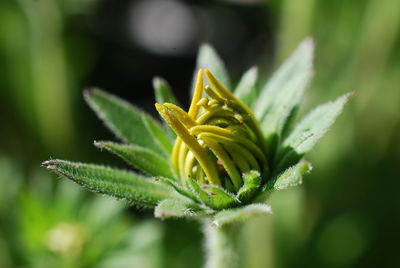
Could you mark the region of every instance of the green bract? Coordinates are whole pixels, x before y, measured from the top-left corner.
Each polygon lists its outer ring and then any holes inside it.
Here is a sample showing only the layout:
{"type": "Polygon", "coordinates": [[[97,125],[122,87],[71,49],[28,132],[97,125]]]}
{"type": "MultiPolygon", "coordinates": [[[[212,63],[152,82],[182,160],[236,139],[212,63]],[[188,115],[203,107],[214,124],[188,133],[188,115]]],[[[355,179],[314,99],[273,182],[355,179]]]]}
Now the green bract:
{"type": "Polygon", "coordinates": [[[127,171],[101,166],[57,160],[46,161],[42,164],[49,169],[63,175],[90,190],[113,196],[144,207],[155,207],[155,217],[209,217],[216,226],[245,219],[255,214],[270,213],[271,209],[266,203],[270,191],[283,189],[300,184],[304,175],[311,171],[311,165],[304,158],[333,123],[352,93],[340,97],[334,101],[318,106],[295,125],[291,133],[286,133],[312,76],[313,40],[305,40],[259,92],[255,88],[258,71],[254,67],[245,73],[234,91],[230,91],[230,80],[222,62],[213,49],[207,45],[202,46],[198,56],[197,73],[190,110],[186,112],[178,106],[167,82],[160,78],[153,79],[157,101],[156,108],[167,124],[162,124],[131,104],[98,89],[87,90],[84,94],[85,100],[107,126],[123,143],[105,141],[95,142],[96,146],[115,154],[141,172],[127,171]],[[203,68],[207,79],[203,81],[203,68]],[[215,72],[215,76],[208,70],[215,72]]]}

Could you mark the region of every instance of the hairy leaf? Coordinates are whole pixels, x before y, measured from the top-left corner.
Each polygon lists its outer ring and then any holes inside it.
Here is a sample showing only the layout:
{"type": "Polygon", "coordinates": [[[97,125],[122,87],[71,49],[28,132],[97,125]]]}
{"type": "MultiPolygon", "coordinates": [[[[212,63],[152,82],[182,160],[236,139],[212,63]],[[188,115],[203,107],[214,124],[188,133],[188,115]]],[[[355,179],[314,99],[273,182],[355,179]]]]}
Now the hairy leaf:
{"type": "Polygon", "coordinates": [[[261,192],[264,193],[273,190],[279,190],[286,189],[290,187],[296,186],[302,183],[302,180],[305,175],[311,172],[312,166],[308,161],[302,160],[297,164],[289,168],[277,176],[268,183],[264,187],[261,192]]]}
{"type": "Polygon", "coordinates": [[[234,92],[234,95],[240,99],[244,103],[249,107],[253,107],[252,106],[256,98],[256,92],[255,85],[257,80],[258,72],[258,68],[254,66],[254,67],[250,68],[242,77],[234,92]]]}
{"type": "Polygon", "coordinates": [[[329,102],[319,106],[306,115],[297,125],[293,131],[283,143],[282,148],[278,154],[277,164],[275,171],[278,172],[295,163],[306,153],[310,151],[313,147],[327,131],[334,122],[336,118],[342,111],[349,98],[355,94],[353,93],[349,93],[340,97],[333,102],[329,102]]]}
{"type": "Polygon", "coordinates": [[[286,189],[289,187],[296,186],[302,183],[302,178],[303,180],[304,175],[308,174],[312,169],[312,166],[308,161],[304,160],[292,167],[289,168],[280,175],[279,175],[274,183],[273,187],[275,190],[279,190],[286,189]]]}
{"type": "Polygon", "coordinates": [[[212,207],[215,208],[221,209],[222,208],[231,207],[240,204],[240,200],[234,195],[233,194],[228,192],[224,189],[216,185],[212,185],[208,184],[207,185],[203,185],[202,188],[208,193],[211,200],[212,207]]]}
{"type": "Polygon", "coordinates": [[[128,142],[148,148],[160,154],[164,154],[164,152],[146,127],[142,117],[142,111],[125,101],[119,98],[98,89],[91,89],[84,92],[85,99],[89,105],[104,122],[108,128],[124,141],[128,142]]]}
{"type": "MultiPolygon", "coordinates": [[[[195,72],[193,79],[192,86],[192,96],[194,91],[196,78],[197,78],[197,72],[200,68],[205,69],[209,69],[218,79],[226,88],[231,89],[231,84],[229,76],[227,72],[224,64],[222,60],[218,55],[214,48],[208,44],[203,44],[200,48],[197,57],[195,72]]],[[[204,82],[207,83],[207,81],[204,82]]]]}
{"type": "Polygon", "coordinates": [[[134,173],[102,166],[88,164],[76,163],[63,160],[50,160],[42,163],[46,168],[70,179],[88,189],[92,191],[112,196],[120,199],[124,199],[134,204],[142,206],[154,207],[162,200],[177,196],[165,186],[158,183],[153,179],[142,176],[134,173]]]}
{"type": "Polygon", "coordinates": [[[158,177],[157,180],[158,180],[163,184],[168,185],[166,186],[170,187],[179,194],[187,197],[194,200],[198,200],[197,199],[191,192],[187,190],[178,182],[169,178],[162,177],[158,177]]]}
{"type": "Polygon", "coordinates": [[[149,175],[154,176],[160,176],[172,178],[176,177],[175,173],[172,169],[169,161],[158,154],[146,148],[140,146],[134,145],[127,145],[104,141],[99,142],[94,143],[98,148],[105,149],[117,155],[126,161],[127,163],[149,175]]]}
{"type": "MultiPolygon", "coordinates": [[[[157,103],[163,104],[166,103],[171,103],[180,106],[175,96],[172,91],[170,86],[167,82],[167,81],[162,78],[156,76],[153,80],[153,85],[155,93],[155,98],[157,103]]],[[[176,136],[175,132],[171,129],[169,125],[164,122],[163,123],[167,133],[166,134],[175,140],[176,136]]]]}
{"type": "Polygon", "coordinates": [[[211,207],[212,203],[210,202],[210,198],[209,193],[208,193],[203,189],[201,187],[195,179],[191,178],[185,181],[188,189],[191,191],[192,195],[196,197],[197,201],[201,202],[205,204],[210,207],[211,207]]]}
{"type": "Polygon", "coordinates": [[[172,91],[170,86],[165,79],[159,77],[155,77],[153,80],[153,84],[155,95],[156,102],[162,104],[167,103],[171,103],[180,106],[173,92],[172,91]]]}
{"type": "Polygon", "coordinates": [[[196,216],[207,211],[207,210],[192,202],[184,200],[170,198],[172,199],[167,199],[159,203],[159,204],[155,209],[154,213],[155,217],[162,218],[174,218],[191,217],[196,216]]]}
{"type": "Polygon", "coordinates": [[[268,205],[264,204],[260,204],[256,203],[258,204],[252,204],[237,208],[231,209],[222,210],[222,211],[217,213],[214,217],[213,224],[218,227],[219,227],[225,224],[234,223],[246,220],[251,217],[258,215],[267,214],[271,214],[272,212],[271,207],[268,205]]]}
{"type": "Polygon", "coordinates": [[[248,201],[251,197],[253,197],[259,188],[261,184],[261,177],[259,172],[254,170],[253,170],[243,174],[244,184],[239,190],[237,194],[238,199],[244,202],[248,201]]]}
{"type": "Polygon", "coordinates": [[[292,55],[278,70],[272,77],[262,90],[260,95],[255,105],[255,114],[260,122],[260,126],[267,140],[267,145],[270,152],[275,150],[279,138],[288,120],[296,110],[302,98],[305,89],[312,75],[312,64],[314,45],[312,39],[307,39],[301,43],[297,49],[292,55]]]}
{"type": "Polygon", "coordinates": [[[240,202],[233,194],[229,193],[220,187],[213,185],[204,185],[200,186],[195,179],[189,179],[187,182],[188,187],[191,191],[193,195],[197,198],[198,201],[203,203],[211,208],[216,209],[222,209],[226,207],[233,206],[239,204],[240,202]]]}
{"type": "Polygon", "coordinates": [[[163,151],[165,155],[170,156],[172,152],[173,145],[173,141],[175,137],[175,136],[170,133],[172,130],[168,132],[165,130],[170,128],[168,127],[170,126],[165,126],[164,128],[157,122],[147,114],[143,113],[142,116],[143,121],[146,127],[151,134],[153,138],[163,151]]]}

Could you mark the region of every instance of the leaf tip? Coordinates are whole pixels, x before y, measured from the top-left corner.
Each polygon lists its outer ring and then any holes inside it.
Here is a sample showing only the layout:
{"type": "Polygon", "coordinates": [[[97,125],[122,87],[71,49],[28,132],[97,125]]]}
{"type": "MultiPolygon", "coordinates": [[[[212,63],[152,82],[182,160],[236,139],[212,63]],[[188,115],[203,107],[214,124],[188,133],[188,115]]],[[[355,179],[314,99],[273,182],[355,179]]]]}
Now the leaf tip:
{"type": "Polygon", "coordinates": [[[104,142],[100,141],[98,141],[94,140],[93,143],[94,146],[101,149],[105,147],[105,146],[104,142]]]}
{"type": "Polygon", "coordinates": [[[41,166],[43,167],[50,168],[48,167],[52,165],[52,160],[48,160],[43,162],[42,161],[41,166]]]}
{"type": "Polygon", "coordinates": [[[200,51],[209,49],[212,50],[212,46],[208,43],[204,42],[205,43],[201,43],[199,47],[199,49],[200,51]]]}
{"type": "Polygon", "coordinates": [[[157,76],[155,76],[152,81],[154,89],[157,90],[160,88],[160,84],[162,83],[163,79],[161,77],[157,76]]]}
{"type": "Polygon", "coordinates": [[[42,161],[41,166],[46,168],[47,169],[52,170],[56,170],[57,167],[55,166],[61,161],[59,160],[48,160],[43,162],[42,161]]]}
{"type": "Polygon", "coordinates": [[[347,92],[346,97],[348,100],[354,96],[358,93],[357,91],[353,91],[348,93],[347,92]]]}
{"type": "Polygon", "coordinates": [[[301,46],[310,48],[310,49],[314,50],[315,45],[315,41],[313,37],[308,37],[302,41],[301,46]]]}
{"type": "Polygon", "coordinates": [[[93,87],[89,88],[87,88],[83,90],[83,95],[85,99],[90,98],[91,96],[95,90],[95,88],[93,87]]]}
{"type": "Polygon", "coordinates": [[[250,70],[252,72],[258,72],[259,68],[259,67],[255,65],[251,67],[250,70]]]}

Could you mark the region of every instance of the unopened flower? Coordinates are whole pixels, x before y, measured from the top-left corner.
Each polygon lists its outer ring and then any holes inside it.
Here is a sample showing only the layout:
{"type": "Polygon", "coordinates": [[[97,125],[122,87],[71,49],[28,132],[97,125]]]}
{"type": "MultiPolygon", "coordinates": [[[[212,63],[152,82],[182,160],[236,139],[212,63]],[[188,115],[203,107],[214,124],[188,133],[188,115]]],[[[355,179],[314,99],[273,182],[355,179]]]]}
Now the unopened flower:
{"type": "Polygon", "coordinates": [[[157,109],[161,115],[178,136],[175,142],[172,153],[172,164],[182,180],[195,179],[199,184],[204,185],[210,184],[222,187],[232,193],[237,193],[244,183],[242,176],[252,170],[261,173],[264,169],[268,170],[264,139],[253,113],[242,101],[237,98],[216,79],[211,72],[206,69],[205,73],[215,91],[209,85],[203,86],[203,72],[200,68],[198,73],[195,91],[188,114],[179,107],[170,103],[165,103],[164,105],[156,104],[157,109]],[[203,89],[207,96],[203,98],[203,89]]]}
{"type": "Polygon", "coordinates": [[[167,83],[159,78],[155,80],[157,103],[155,107],[168,125],[163,125],[127,102],[97,89],[85,91],[85,99],[97,114],[124,144],[105,141],[95,142],[96,146],[118,155],[141,173],[100,166],[57,160],[51,160],[43,163],[47,168],[65,176],[90,190],[123,199],[133,204],[146,207],[155,207],[155,216],[160,217],[191,217],[208,218],[218,226],[244,219],[255,214],[271,212],[270,207],[266,204],[269,192],[300,184],[303,176],[311,170],[311,166],[304,157],[324,134],[341,112],[344,105],[352,94],[347,94],[334,101],[319,106],[307,115],[288,133],[289,127],[313,72],[312,67],[313,42],[306,39],[260,91],[256,90],[257,69],[253,68],[246,73],[234,91],[225,83],[229,82],[222,63],[210,46],[202,46],[198,60],[199,65],[207,65],[210,70],[216,73],[217,77],[208,70],[199,68],[190,107],[187,112],[178,106],[167,83]]]}

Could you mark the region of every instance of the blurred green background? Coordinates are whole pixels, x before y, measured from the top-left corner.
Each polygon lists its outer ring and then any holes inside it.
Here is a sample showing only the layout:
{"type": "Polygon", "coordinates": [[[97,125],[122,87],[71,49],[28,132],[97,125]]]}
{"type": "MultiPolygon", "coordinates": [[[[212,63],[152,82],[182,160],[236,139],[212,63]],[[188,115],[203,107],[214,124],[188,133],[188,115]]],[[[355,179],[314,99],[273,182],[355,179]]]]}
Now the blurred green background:
{"type": "Polygon", "coordinates": [[[76,185],[48,174],[38,166],[49,157],[108,164],[125,167],[123,163],[92,147],[93,139],[113,139],[82,101],[81,92],[86,86],[97,86],[127,99],[155,115],[151,81],[153,76],[160,75],[169,81],[181,102],[188,106],[189,87],[199,44],[209,42],[217,49],[235,81],[252,65],[260,66],[261,86],[301,40],[309,36],[315,37],[316,47],[314,80],[308,89],[300,115],[316,105],[354,89],[357,93],[329,133],[316,148],[309,158],[315,168],[300,188],[274,193],[271,199],[274,215],[250,220],[243,229],[241,245],[242,267],[399,267],[400,211],[400,0],[281,0],[181,1],[173,0],[1,0],[0,8],[0,267],[201,267],[203,262],[202,239],[199,224],[191,221],[161,221],[152,219],[151,211],[129,208],[126,204],[80,190],[76,185]]]}

